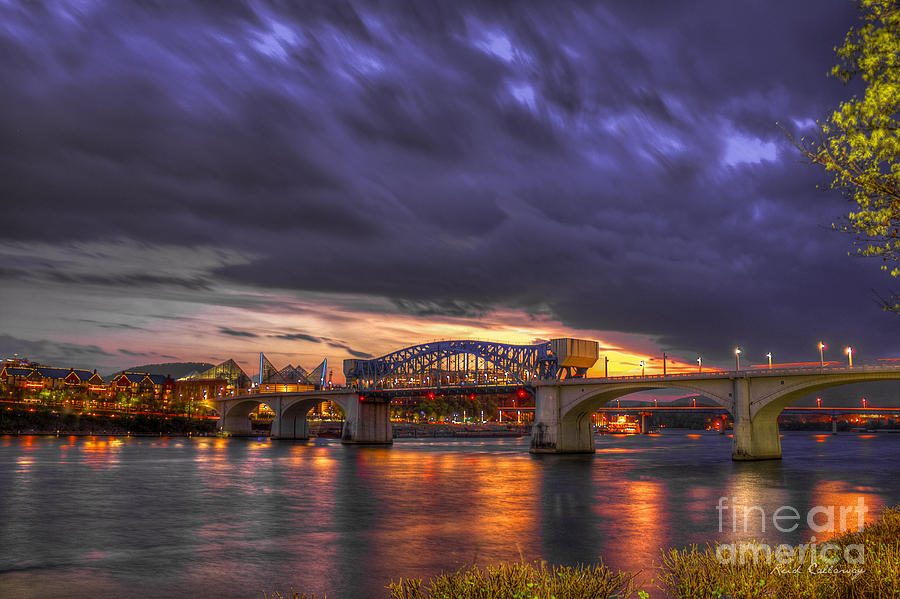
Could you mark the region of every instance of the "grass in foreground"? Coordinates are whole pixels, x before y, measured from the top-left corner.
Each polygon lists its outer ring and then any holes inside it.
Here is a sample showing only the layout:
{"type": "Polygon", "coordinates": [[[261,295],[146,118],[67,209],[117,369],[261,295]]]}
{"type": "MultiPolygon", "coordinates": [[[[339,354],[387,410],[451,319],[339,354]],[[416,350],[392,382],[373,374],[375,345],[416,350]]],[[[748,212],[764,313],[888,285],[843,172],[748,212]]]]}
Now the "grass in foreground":
{"type": "Polygon", "coordinates": [[[402,579],[388,587],[391,599],[590,599],[617,597],[624,599],[632,596],[636,591],[633,574],[613,571],[603,565],[570,567],[562,566],[549,566],[544,563],[534,565],[527,563],[508,563],[484,568],[474,567],[449,575],[438,576],[423,587],[421,579],[402,579]]]}
{"type": "MultiPolygon", "coordinates": [[[[823,555],[817,552],[814,559],[810,551],[803,560],[794,559],[782,565],[761,558],[755,562],[750,558],[723,565],[717,558],[715,548],[710,546],[700,549],[695,546],[682,550],[663,550],[660,568],[660,582],[665,595],[678,598],[712,598],[733,599],[767,597],[839,599],[851,599],[900,597],[900,510],[886,510],[880,522],[865,527],[863,531],[844,535],[829,541],[839,548],[841,559],[830,565],[823,555]],[[850,545],[861,545],[863,549],[863,563],[853,565],[843,561],[844,551],[850,545]],[[862,570],[859,574],[852,569],[862,570]]],[[[824,542],[819,542],[817,548],[822,549],[824,542]]],[[[857,557],[856,551],[851,551],[851,557],[857,557]]]]}
{"type": "MultiPolygon", "coordinates": [[[[844,535],[830,541],[838,548],[842,560],[830,565],[820,553],[807,552],[804,560],[794,559],[778,565],[774,556],[770,564],[766,558],[737,560],[732,563],[720,563],[714,547],[663,550],[658,568],[658,588],[640,590],[634,581],[636,574],[611,570],[603,565],[567,567],[518,562],[485,567],[476,566],[436,577],[425,584],[421,579],[411,578],[392,583],[387,589],[389,599],[614,599],[669,597],[680,599],[709,598],[713,599],[790,598],[841,599],[900,598],[900,510],[885,510],[880,522],[865,527],[863,531],[844,535]],[[851,566],[843,560],[844,550],[851,545],[862,545],[863,563],[851,566]],[[863,570],[859,574],[847,571],[852,569],[863,570]]],[[[276,592],[264,599],[317,599],[291,591],[291,595],[283,596],[276,592]]]]}

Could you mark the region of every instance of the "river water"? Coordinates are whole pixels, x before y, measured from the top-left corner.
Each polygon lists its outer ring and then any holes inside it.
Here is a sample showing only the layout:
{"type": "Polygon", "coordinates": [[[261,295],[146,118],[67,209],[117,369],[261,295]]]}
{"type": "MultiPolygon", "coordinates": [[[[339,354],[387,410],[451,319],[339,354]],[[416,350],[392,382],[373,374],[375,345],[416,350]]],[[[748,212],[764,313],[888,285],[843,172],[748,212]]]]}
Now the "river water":
{"type": "Polygon", "coordinates": [[[0,597],[261,597],[263,591],[295,589],[336,599],[386,597],[385,585],[401,576],[428,576],[469,565],[521,559],[545,559],[553,563],[604,562],[621,569],[649,569],[662,547],[754,537],[796,544],[815,534],[804,518],[812,507],[866,504],[870,522],[886,507],[900,503],[900,435],[786,433],[783,439],[784,460],[735,464],[730,458],[730,437],[669,430],[663,435],[598,437],[595,456],[529,456],[525,439],[399,440],[391,447],[355,447],[328,440],[309,443],[255,439],[52,437],[0,437],[0,597]],[[720,518],[720,497],[728,497],[724,505],[760,506],[769,520],[764,533],[757,512],[751,510],[746,533],[743,519],[720,518]],[[781,505],[794,507],[804,520],[795,532],[781,534],[773,529],[771,515],[781,505]]]}

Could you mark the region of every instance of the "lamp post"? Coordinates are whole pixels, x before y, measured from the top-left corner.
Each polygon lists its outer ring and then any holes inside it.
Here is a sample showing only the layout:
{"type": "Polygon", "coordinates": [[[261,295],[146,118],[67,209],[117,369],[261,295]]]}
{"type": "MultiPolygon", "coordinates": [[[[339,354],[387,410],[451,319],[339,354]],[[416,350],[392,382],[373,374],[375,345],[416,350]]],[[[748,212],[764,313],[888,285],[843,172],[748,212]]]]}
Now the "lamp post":
{"type": "Polygon", "coordinates": [[[862,399],[862,407],[865,409],[867,406],[867,400],[864,396],[862,399]]]}
{"type": "Polygon", "coordinates": [[[609,360],[608,356],[605,356],[605,378],[608,378],[608,366],[609,360]]]}
{"type": "Polygon", "coordinates": [[[698,373],[702,372],[702,357],[698,356],[697,358],[698,368],[698,373]]]}
{"type": "Polygon", "coordinates": [[[827,349],[827,345],[824,342],[820,341],[818,345],[818,346],[820,353],[820,365],[823,369],[824,367],[824,350],[827,349]]]}
{"type": "Polygon", "coordinates": [[[821,408],[821,397],[817,397],[816,400],[818,409],[819,408],[821,408]]]}
{"type": "Polygon", "coordinates": [[[851,369],[853,365],[852,362],[852,356],[854,352],[853,348],[848,346],[849,347],[845,348],[845,354],[848,356],[849,366],[851,369]]]}
{"type": "Polygon", "coordinates": [[[772,367],[772,356],[771,352],[767,352],[766,356],[768,359],[768,367],[771,371],[772,367]]]}
{"type": "Polygon", "coordinates": [[[640,362],[641,370],[641,374],[642,378],[644,376],[645,368],[645,364],[644,360],[641,360],[640,362]]]}
{"type": "Polygon", "coordinates": [[[663,376],[666,376],[666,368],[667,354],[665,351],[663,354],[663,376]]]}
{"type": "Polygon", "coordinates": [[[742,352],[742,350],[738,347],[736,347],[734,351],[736,360],[736,371],[740,371],[739,361],[739,357],[742,352]]]}

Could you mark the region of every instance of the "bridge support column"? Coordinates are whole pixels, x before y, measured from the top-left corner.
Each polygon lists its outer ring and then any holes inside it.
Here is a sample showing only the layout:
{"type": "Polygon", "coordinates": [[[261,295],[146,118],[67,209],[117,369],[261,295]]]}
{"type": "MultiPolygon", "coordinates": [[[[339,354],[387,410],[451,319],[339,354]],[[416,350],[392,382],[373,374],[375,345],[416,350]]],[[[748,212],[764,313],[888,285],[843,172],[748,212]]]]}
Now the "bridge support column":
{"type": "Polygon", "coordinates": [[[832,431],[832,435],[837,435],[837,420],[836,418],[833,414],[831,418],[832,431]]]}
{"type": "Polygon", "coordinates": [[[349,444],[392,444],[392,427],[390,419],[390,404],[386,402],[362,401],[357,399],[349,401],[342,436],[342,443],[349,444]]]}
{"type": "Polygon", "coordinates": [[[250,436],[252,432],[252,426],[248,416],[246,415],[242,415],[238,416],[228,416],[220,417],[218,424],[221,431],[238,436],[250,436]]]}
{"type": "Polygon", "coordinates": [[[782,455],[780,437],[777,421],[779,411],[771,410],[762,410],[751,419],[751,391],[749,379],[742,377],[733,380],[733,408],[732,412],[734,417],[732,451],[732,460],[743,461],[773,459],[780,459],[782,455]]]}
{"type": "Polygon", "coordinates": [[[306,413],[301,415],[287,416],[279,414],[273,422],[270,437],[273,439],[293,439],[304,440],[309,439],[309,427],[306,413]]]}
{"type": "Polygon", "coordinates": [[[641,413],[640,428],[640,432],[643,434],[649,434],[649,427],[647,423],[647,412],[641,413]]]}
{"type": "Polygon", "coordinates": [[[537,389],[535,399],[535,423],[532,429],[531,445],[530,452],[535,453],[594,453],[595,448],[589,413],[573,415],[561,420],[559,416],[560,410],[560,391],[558,387],[548,386],[542,386],[537,389]]]}

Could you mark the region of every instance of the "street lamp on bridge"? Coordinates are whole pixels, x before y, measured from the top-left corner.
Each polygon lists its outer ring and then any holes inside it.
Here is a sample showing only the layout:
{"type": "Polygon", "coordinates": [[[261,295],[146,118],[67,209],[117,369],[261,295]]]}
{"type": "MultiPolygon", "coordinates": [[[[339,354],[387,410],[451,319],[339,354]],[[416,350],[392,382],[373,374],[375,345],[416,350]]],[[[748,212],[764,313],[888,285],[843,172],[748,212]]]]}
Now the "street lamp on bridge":
{"type": "Polygon", "coordinates": [[[867,398],[863,397],[862,400],[862,407],[865,409],[867,406],[867,398]]]}
{"type": "Polygon", "coordinates": [[[818,409],[819,408],[821,407],[821,397],[817,397],[816,400],[818,409]]]}
{"type": "Polygon", "coordinates": [[[852,347],[848,346],[849,347],[845,348],[844,352],[848,357],[849,363],[849,367],[852,368],[852,356],[854,352],[854,350],[852,347]]]}
{"type": "Polygon", "coordinates": [[[698,372],[702,372],[702,357],[700,356],[697,357],[698,368],[698,372]]]}
{"type": "Polygon", "coordinates": [[[742,351],[739,347],[736,347],[734,351],[736,360],[736,370],[739,371],[740,369],[739,362],[739,358],[742,351]]]}
{"type": "Polygon", "coordinates": [[[641,370],[641,374],[642,378],[644,376],[645,368],[645,364],[644,360],[641,360],[640,363],[641,370]]]}
{"type": "Polygon", "coordinates": [[[823,369],[824,367],[824,350],[827,349],[827,345],[823,342],[821,340],[818,344],[818,346],[820,353],[820,365],[823,369]]]}
{"type": "Polygon", "coordinates": [[[766,356],[768,360],[768,367],[771,371],[772,367],[772,353],[770,352],[769,351],[766,355],[766,356]]]}

